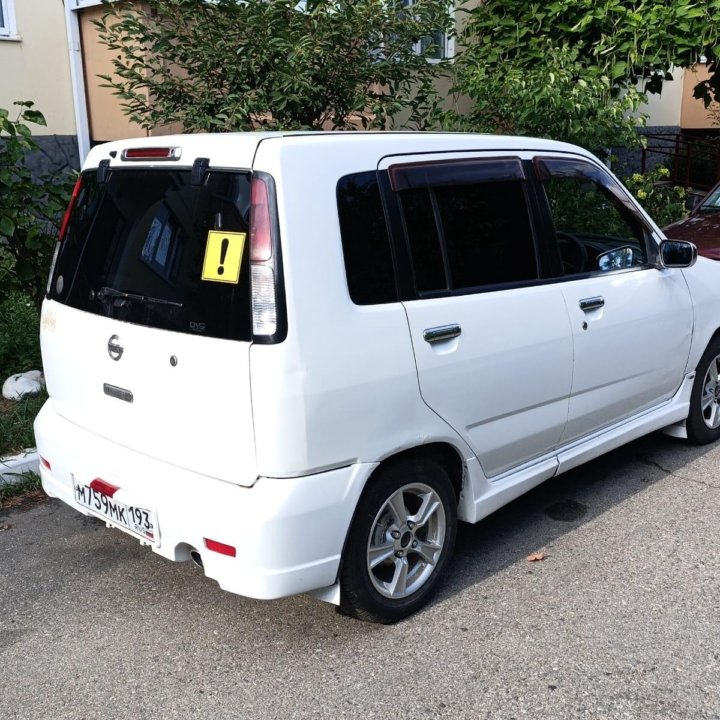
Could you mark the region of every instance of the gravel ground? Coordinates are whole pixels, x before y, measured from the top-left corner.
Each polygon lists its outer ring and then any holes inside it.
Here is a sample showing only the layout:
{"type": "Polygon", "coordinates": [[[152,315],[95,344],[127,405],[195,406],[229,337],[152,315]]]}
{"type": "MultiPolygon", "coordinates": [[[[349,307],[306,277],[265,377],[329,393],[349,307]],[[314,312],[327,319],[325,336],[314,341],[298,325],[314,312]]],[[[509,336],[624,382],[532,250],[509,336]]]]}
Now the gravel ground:
{"type": "Polygon", "coordinates": [[[167,562],[125,535],[50,501],[0,512],[0,716],[4,718],[100,719],[376,718],[619,719],[720,719],[720,447],[696,449],[657,434],[639,441],[541,486],[480,524],[461,527],[454,563],[436,600],[427,609],[392,627],[374,626],[346,618],[329,605],[301,596],[268,603],[226,594],[190,565],[167,562]],[[528,554],[543,552],[546,559],[529,563],[528,554]]]}

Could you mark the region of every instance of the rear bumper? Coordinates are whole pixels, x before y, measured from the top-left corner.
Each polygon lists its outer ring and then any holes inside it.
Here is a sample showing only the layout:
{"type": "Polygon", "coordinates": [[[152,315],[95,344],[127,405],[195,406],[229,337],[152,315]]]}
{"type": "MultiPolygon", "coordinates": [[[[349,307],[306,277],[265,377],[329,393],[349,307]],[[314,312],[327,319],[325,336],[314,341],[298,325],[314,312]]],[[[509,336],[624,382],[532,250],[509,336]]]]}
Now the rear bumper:
{"type": "Polygon", "coordinates": [[[342,549],[358,498],[374,464],[358,464],[335,470],[297,478],[259,478],[251,489],[209,478],[157,460],[115,444],[71,423],[56,413],[50,399],[34,422],[38,451],[50,464],[50,470],[41,463],[42,485],[48,495],[58,498],[83,514],[90,513],[74,501],[73,478],[86,485],[98,477],[120,488],[114,499],[157,511],[160,538],[153,551],[173,561],[186,561],[193,548],[201,554],[205,575],[217,581],[224,590],[254,598],[272,599],[329,586],[336,581],[342,549]],[[236,558],[205,549],[204,537],[237,548],[236,558]]]}

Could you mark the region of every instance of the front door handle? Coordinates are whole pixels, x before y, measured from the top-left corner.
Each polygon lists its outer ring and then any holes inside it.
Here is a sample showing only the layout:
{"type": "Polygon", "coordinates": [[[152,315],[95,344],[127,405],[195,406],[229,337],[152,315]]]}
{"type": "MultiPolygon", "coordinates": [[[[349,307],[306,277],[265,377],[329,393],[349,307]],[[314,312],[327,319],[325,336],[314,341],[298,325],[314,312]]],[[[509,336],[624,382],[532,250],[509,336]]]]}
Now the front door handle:
{"type": "Polygon", "coordinates": [[[579,300],[579,307],[583,312],[587,312],[598,309],[603,307],[605,303],[604,298],[599,296],[579,300]]]}
{"type": "Polygon", "coordinates": [[[451,339],[457,337],[461,334],[461,327],[456,324],[452,324],[426,329],[424,330],[423,335],[425,341],[432,343],[451,339]]]}

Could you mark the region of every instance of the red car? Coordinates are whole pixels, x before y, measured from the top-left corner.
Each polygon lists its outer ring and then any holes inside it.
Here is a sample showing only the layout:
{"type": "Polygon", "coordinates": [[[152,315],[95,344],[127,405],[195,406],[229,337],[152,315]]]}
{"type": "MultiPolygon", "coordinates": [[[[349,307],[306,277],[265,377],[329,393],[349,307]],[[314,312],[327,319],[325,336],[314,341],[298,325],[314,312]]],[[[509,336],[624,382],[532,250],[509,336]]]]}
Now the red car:
{"type": "Polygon", "coordinates": [[[698,254],[716,260],[720,260],[720,181],[712,189],[695,207],[686,219],[667,226],[664,230],[667,237],[671,239],[691,241],[697,246],[698,254]]]}

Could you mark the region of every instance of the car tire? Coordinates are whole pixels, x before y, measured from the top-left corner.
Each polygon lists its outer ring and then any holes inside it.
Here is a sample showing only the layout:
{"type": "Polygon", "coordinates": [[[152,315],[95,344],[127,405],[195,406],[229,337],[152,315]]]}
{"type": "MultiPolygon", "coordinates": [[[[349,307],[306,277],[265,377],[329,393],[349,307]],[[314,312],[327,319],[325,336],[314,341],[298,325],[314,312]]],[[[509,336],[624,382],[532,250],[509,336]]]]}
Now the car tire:
{"type": "Polygon", "coordinates": [[[340,610],[346,614],[367,621],[387,624],[395,622],[411,614],[427,603],[435,590],[453,550],[457,531],[457,497],[447,473],[441,465],[427,457],[399,459],[380,469],[370,478],[356,509],[346,542],[340,576],[341,595],[340,610]]]}
{"type": "Polygon", "coordinates": [[[705,444],[713,442],[720,437],[720,337],[716,337],[710,342],[697,366],[696,375],[691,393],[690,408],[686,424],[688,440],[696,444],[705,444]]]}

